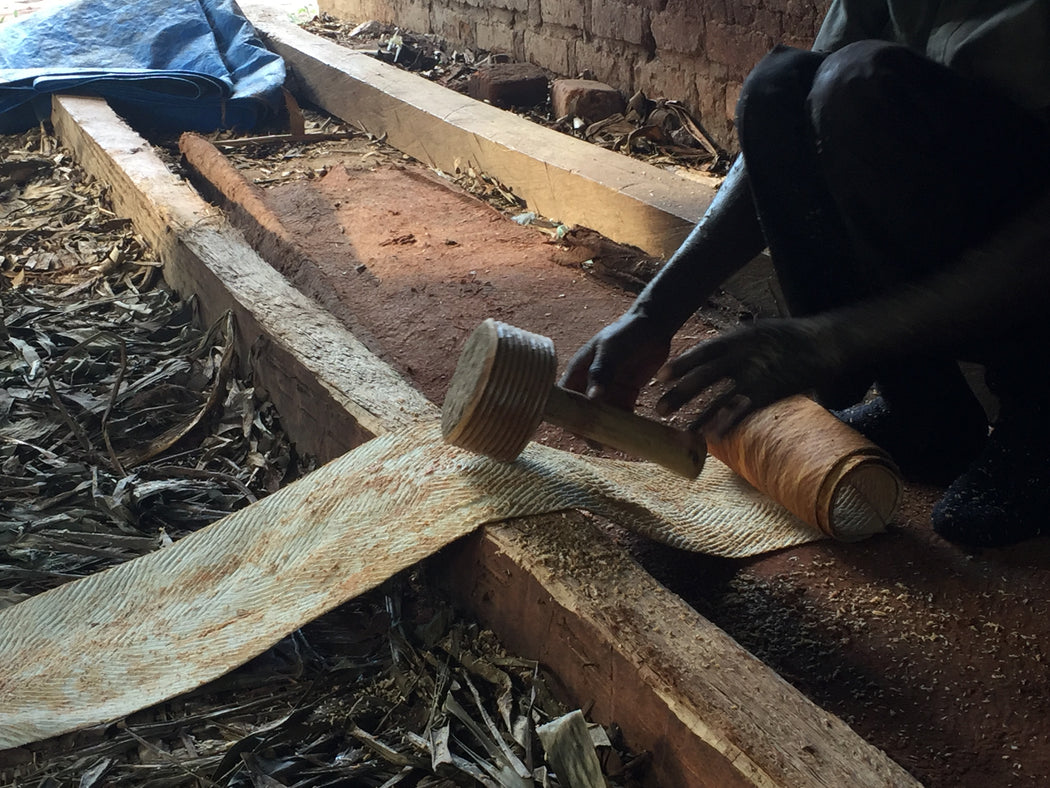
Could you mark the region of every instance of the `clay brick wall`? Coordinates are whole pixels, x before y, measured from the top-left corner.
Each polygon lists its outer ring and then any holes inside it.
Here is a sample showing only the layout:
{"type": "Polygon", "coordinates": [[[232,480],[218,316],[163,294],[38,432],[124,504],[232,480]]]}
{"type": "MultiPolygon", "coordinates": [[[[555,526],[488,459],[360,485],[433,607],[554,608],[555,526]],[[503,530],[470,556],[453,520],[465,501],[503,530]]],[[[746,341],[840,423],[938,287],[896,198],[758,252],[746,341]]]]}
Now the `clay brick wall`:
{"type": "Polygon", "coordinates": [[[374,19],[413,31],[437,34],[456,44],[510,54],[515,60],[529,61],[560,76],[587,76],[614,85],[628,96],[641,89],[648,97],[678,99],[700,114],[703,124],[729,149],[735,149],[732,119],[742,81],[753,65],[777,42],[808,48],[814,38],[830,0],[813,3],[802,0],[319,0],[320,10],[346,20],[358,22],[374,19]]]}

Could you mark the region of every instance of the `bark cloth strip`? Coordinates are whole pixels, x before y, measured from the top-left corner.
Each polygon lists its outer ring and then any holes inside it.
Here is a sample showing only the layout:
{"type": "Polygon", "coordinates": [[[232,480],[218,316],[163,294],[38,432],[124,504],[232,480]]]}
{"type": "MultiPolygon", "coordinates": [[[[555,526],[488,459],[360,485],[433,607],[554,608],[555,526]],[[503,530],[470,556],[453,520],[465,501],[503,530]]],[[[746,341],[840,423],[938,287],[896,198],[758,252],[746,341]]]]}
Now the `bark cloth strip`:
{"type": "MultiPolygon", "coordinates": [[[[0,614],[0,748],[13,747],[118,718],[200,686],[257,656],[289,633],[487,522],[578,508],[600,514],[678,548],[737,558],[832,536],[854,540],[882,529],[896,505],[901,485],[889,462],[857,437],[850,448],[835,438],[835,458],[820,461],[817,475],[799,473],[799,464],[782,454],[822,433],[805,427],[804,415],[795,434],[772,451],[791,479],[770,489],[791,494],[786,509],[711,457],[699,479],[690,481],[648,464],[582,457],[532,443],[514,463],[500,463],[442,443],[436,422],[375,438],[282,490],[159,551],[27,599],[0,614]],[[788,509],[804,513],[812,526],[788,509]]],[[[755,479],[754,469],[772,461],[741,449],[755,479]]],[[[734,450],[713,447],[731,457],[734,450]]]]}

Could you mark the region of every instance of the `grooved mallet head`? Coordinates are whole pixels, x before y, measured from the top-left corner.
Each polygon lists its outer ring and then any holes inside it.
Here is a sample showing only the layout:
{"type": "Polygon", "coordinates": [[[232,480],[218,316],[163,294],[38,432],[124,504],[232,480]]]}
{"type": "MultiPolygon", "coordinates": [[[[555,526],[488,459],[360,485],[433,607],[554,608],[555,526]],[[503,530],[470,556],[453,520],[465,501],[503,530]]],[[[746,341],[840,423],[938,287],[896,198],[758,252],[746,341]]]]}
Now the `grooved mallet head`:
{"type": "Polygon", "coordinates": [[[575,434],[652,461],[693,479],[700,472],[707,450],[701,436],[587,399],[583,396],[555,385],[557,359],[551,339],[488,318],[467,338],[445,399],[442,416],[442,434],[448,443],[503,461],[513,461],[523,450],[542,421],[552,422],[575,434]]]}
{"type": "Polygon", "coordinates": [[[503,461],[512,461],[521,453],[542,421],[548,397],[555,380],[557,361],[553,343],[550,339],[488,318],[469,336],[464,346],[445,399],[442,414],[442,432],[446,442],[503,461]]]}

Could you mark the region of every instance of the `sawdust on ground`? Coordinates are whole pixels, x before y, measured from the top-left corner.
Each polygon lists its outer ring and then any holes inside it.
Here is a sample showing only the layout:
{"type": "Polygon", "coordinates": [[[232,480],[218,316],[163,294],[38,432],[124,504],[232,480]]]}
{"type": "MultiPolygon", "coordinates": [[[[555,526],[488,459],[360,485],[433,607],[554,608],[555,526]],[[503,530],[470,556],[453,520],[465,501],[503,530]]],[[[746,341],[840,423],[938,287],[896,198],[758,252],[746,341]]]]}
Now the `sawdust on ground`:
{"type": "MultiPolygon", "coordinates": [[[[938,491],[910,486],[893,532],[859,545],[820,544],[789,550],[757,560],[734,562],[677,553],[621,532],[616,534],[656,577],[693,604],[820,705],[844,718],[861,734],[930,786],[1041,786],[1050,770],[1050,691],[1045,649],[1050,630],[1050,552],[1042,542],[971,556],[933,536],[927,520],[938,491]]],[[[347,320],[372,339],[381,354],[439,403],[462,338],[483,318],[492,316],[554,338],[563,363],[581,342],[624,310],[632,295],[595,279],[586,259],[573,261],[547,231],[523,228],[428,175],[409,175],[410,165],[398,156],[326,161],[314,176],[267,183],[269,204],[281,214],[332,297],[344,303],[347,320]]],[[[707,306],[677,339],[690,345],[714,329],[752,317],[738,304],[726,299],[707,306]]],[[[258,162],[243,162],[248,177],[265,179],[258,162]]],[[[304,150],[295,167],[309,172],[310,153],[304,150]]]]}

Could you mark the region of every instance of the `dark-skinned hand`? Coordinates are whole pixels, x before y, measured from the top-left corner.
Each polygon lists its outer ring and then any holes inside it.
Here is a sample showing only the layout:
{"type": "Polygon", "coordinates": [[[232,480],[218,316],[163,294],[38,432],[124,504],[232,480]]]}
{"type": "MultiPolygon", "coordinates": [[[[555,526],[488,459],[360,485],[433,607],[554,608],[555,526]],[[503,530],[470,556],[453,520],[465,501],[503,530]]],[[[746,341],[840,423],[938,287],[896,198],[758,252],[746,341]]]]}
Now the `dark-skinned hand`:
{"type": "Polygon", "coordinates": [[[640,389],[647,384],[669,355],[671,335],[642,314],[629,312],[601,330],[573,356],[560,382],[563,387],[583,393],[590,398],[627,410],[633,410],[640,389]]]}
{"type": "Polygon", "coordinates": [[[696,416],[690,428],[711,430],[717,435],[723,434],[753,412],[782,399],[820,386],[835,378],[840,371],[844,360],[827,322],[819,318],[763,319],[750,326],[739,328],[697,345],[665,364],[657,375],[657,380],[675,384],[658,400],[657,411],[668,416],[718,383],[725,385],[696,416]]]}

